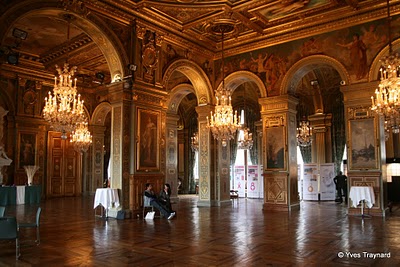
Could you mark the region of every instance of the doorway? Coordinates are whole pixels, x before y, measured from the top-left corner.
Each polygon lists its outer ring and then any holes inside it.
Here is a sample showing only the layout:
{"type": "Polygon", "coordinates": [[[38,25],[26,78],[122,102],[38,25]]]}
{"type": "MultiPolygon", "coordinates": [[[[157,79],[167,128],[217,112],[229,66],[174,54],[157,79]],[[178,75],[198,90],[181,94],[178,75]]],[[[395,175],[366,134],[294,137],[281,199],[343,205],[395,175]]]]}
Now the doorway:
{"type": "Polygon", "coordinates": [[[75,151],[69,140],[63,140],[61,137],[61,133],[57,132],[51,132],[50,130],[48,138],[48,158],[47,171],[48,175],[47,182],[47,189],[46,196],[51,197],[78,196],[81,195],[81,183],[82,175],[80,171],[81,169],[81,154],[75,151]]]}

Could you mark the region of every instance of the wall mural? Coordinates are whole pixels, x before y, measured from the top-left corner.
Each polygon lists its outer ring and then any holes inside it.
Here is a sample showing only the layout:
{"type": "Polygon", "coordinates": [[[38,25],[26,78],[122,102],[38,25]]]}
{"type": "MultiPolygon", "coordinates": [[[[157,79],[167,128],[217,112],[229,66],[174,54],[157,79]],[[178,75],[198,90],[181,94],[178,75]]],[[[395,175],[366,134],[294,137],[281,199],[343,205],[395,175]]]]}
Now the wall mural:
{"type": "MultiPolygon", "coordinates": [[[[369,68],[372,62],[377,55],[388,43],[387,19],[383,19],[372,22],[310,37],[301,39],[283,44],[261,49],[231,57],[225,58],[225,77],[230,73],[241,70],[248,70],[258,75],[265,84],[268,96],[275,96],[279,95],[279,87],[286,72],[292,65],[301,59],[308,56],[318,54],[323,54],[336,59],[342,63],[348,70],[351,80],[355,82],[366,81],[369,68]]],[[[400,17],[395,17],[392,21],[392,33],[394,39],[400,36],[400,17]]],[[[216,80],[219,84],[222,79],[221,66],[220,68],[221,60],[216,63],[216,80]]]]}

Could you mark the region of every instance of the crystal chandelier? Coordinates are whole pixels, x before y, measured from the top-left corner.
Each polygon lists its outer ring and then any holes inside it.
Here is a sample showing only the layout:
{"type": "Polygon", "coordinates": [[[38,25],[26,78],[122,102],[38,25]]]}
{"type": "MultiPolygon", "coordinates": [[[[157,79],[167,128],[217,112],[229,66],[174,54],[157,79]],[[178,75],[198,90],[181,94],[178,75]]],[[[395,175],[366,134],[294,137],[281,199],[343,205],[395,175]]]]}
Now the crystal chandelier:
{"type": "Polygon", "coordinates": [[[87,121],[84,112],[84,107],[83,105],[84,101],[80,99],[80,95],[77,94],[76,79],[73,82],[72,78],[77,67],[74,67],[69,70],[68,63],[65,62],[63,70],[56,65],[59,76],[57,84],[57,77],[55,77],[55,82],[53,91],[53,95],[50,91],[45,99],[45,105],[43,111],[43,118],[50,123],[54,130],[62,133],[62,138],[67,140],[67,133],[73,131],[77,124],[87,121]]]}
{"type": "Polygon", "coordinates": [[[240,129],[239,128],[238,141],[238,149],[243,149],[243,150],[247,149],[251,149],[253,145],[252,133],[251,133],[249,128],[245,126],[245,120],[246,100],[246,88],[245,86],[244,93],[244,109],[242,110],[241,117],[241,121],[242,125],[240,129]]]}
{"type": "Polygon", "coordinates": [[[92,136],[89,131],[88,128],[88,123],[86,122],[82,122],[80,123],[79,123],[75,130],[72,132],[70,142],[74,144],[73,145],[74,149],[78,152],[86,152],[88,149],[92,142],[92,136]]]}
{"type": "Polygon", "coordinates": [[[193,152],[194,152],[198,151],[199,147],[199,141],[198,132],[195,132],[191,138],[191,148],[193,152]]]}
{"type": "MultiPolygon", "coordinates": [[[[63,69],[59,68],[56,64],[56,69],[58,73],[58,79],[56,75],[53,91],[53,95],[49,90],[48,97],[45,98],[45,105],[43,109],[43,116],[46,121],[48,121],[53,129],[62,133],[62,139],[67,139],[67,133],[73,131],[78,124],[86,121],[84,110],[84,101],[80,99],[80,94],[77,94],[77,88],[76,83],[77,79],[72,79],[76,71],[77,67],[75,66],[70,69],[68,63],[65,63],[63,69]]],[[[70,17],[68,20],[68,30],[67,39],[69,42],[70,17]]]]}
{"type": "Polygon", "coordinates": [[[390,20],[391,22],[389,0],[387,2],[388,25],[389,37],[389,55],[384,57],[380,61],[382,65],[380,72],[380,82],[379,86],[375,91],[375,97],[371,96],[372,105],[370,109],[380,115],[383,115],[385,120],[385,136],[388,132],[399,133],[400,121],[399,114],[400,116],[400,94],[399,90],[400,80],[399,74],[400,60],[398,53],[394,54],[392,50],[390,20]]]}
{"type": "Polygon", "coordinates": [[[252,133],[250,132],[249,128],[245,127],[243,127],[243,128],[239,130],[238,147],[238,149],[251,149],[253,145],[252,133]]]}
{"type": "Polygon", "coordinates": [[[310,146],[312,142],[312,128],[313,127],[309,126],[309,121],[304,117],[302,121],[300,121],[300,124],[298,128],[297,129],[297,142],[299,146],[304,147],[310,146]]]}
{"type": "Polygon", "coordinates": [[[221,69],[222,73],[222,88],[215,91],[216,100],[215,113],[211,112],[211,116],[210,120],[207,115],[207,126],[211,131],[215,139],[222,142],[222,146],[226,146],[228,141],[234,138],[236,131],[241,127],[240,122],[240,117],[237,116],[237,111],[233,112],[233,109],[231,103],[231,91],[225,88],[224,67],[224,34],[233,31],[234,25],[231,20],[223,20],[219,23],[214,25],[212,29],[214,33],[222,35],[222,65],[221,69]]]}

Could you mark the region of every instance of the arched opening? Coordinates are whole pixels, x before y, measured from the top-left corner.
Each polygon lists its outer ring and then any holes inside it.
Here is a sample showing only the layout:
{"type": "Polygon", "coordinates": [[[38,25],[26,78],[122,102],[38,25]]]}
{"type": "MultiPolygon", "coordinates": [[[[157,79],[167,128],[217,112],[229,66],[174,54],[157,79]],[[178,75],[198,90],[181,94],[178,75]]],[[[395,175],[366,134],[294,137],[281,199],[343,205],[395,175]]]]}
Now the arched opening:
{"type": "Polygon", "coordinates": [[[312,56],[304,59],[295,64],[288,72],[288,75],[284,78],[285,83],[282,88],[284,92],[294,96],[300,101],[297,107],[297,125],[300,126],[300,121],[306,121],[312,128],[312,142],[307,144],[305,143],[298,143],[299,161],[304,163],[299,165],[299,194],[301,199],[310,200],[335,200],[336,196],[335,186],[333,182],[334,174],[343,169],[343,158],[345,151],[346,138],[345,133],[345,117],[343,99],[343,95],[340,90],[341,85],[349,83],[348,77],[344,68],[341,64],[330,58],[323,56],[312,56]],[[315,166],[320,174],[316,180],[308,171],[309,166],[315,166]],[[309,186],[316,188],[310,192],[309,186]]]}

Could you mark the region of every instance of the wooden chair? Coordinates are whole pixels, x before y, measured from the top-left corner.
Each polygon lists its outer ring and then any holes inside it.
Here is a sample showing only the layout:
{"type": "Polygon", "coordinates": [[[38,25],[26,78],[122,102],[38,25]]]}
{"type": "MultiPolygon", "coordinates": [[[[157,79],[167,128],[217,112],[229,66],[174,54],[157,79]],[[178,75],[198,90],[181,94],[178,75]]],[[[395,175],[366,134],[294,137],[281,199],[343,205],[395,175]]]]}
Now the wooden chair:
{"type": "Polygon", "coordinates": [[[35,242],[37,243],[38,246],[40,243],[40,232],[39,230],[40,226],[40,222],[41,208],[40,206],[37,210],[36,214],[36,218],[34,222],[22,223],[18,223],[18,230],[21,228],[36,228],[36,238],[35,242]]]}
{"type": "Polygon", "coordinates": [[[238,194],[238,190],[230,190],[230,198],[233,202],[236,198],[237,203],[238,201],[239,196],[238,194]]]}
{"type": "Polygon", "coordinates": [[[0,217],[0,240],[11,240],[15,239],[16,245],[16,259],[18,260],[20,256],[20,252],[19,237],[18,231],[17,222],[15,217],[0,217]]]}
{"type": "Polygon", "coordinates": [[[143,209],[142,213],[143,219],[145,219],[145,215],[146,211],[150,211],[150,210],[154,212],[154,207],[150,205],[150,199],[144,195],[144,192],[143,195],[143,209]]]}

